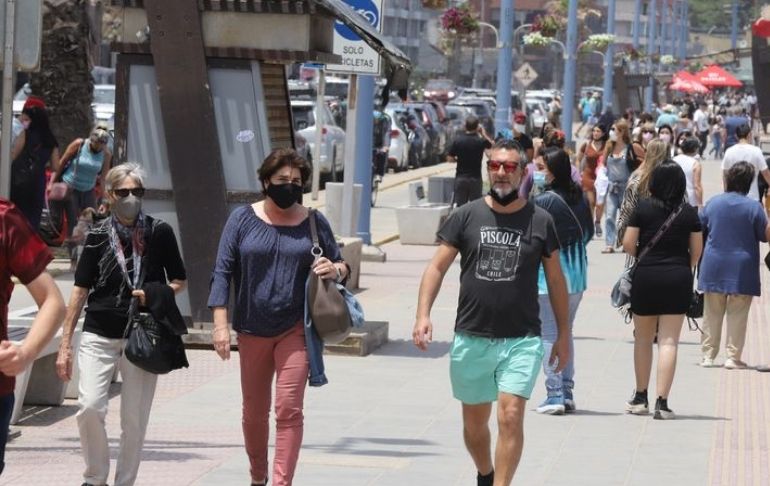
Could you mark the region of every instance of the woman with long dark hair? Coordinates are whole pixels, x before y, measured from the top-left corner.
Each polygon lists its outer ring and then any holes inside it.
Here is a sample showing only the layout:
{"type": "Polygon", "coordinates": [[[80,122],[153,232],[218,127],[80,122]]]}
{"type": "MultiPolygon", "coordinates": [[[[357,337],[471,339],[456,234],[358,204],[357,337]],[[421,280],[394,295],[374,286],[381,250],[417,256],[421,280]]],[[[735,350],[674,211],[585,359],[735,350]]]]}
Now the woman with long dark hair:
{"type": "Polygon", "coordinates": [[[597,170],[599,161],[604,150],[608,135],[606,132],[606,127],[597,124],[592,127],[590,138],[583,143],[578,149],[577,160],[581,174],[582,188],[587,199],[592,214],[595,214],[595,229],[598,236],[602,236],[601,229],[601,210],[603,205],[597,205],[597,197],[595,183],[597,176],[597,170]]]}
{"type": "Polygon", "coordinates": [[[660,238],[638,262],[632,279],[631,307],[634,323],[634,363],[636,382],[634,395],[626,405],[626,412],[633,414],[649,414],[647,391],[651,373],[654,338],[657,332],[658,352],[655,419],[671,419],[676,417],[667,404],[676,366],[678,343],[684,316],[690,304],[693,286],[693,269],[699,260],[703,247],[701,225],[696,209],[684,202],[686,186],[685,174],[679,165],[668,159],[653,170],[649,184],[649,197],[641,198],[631,216],[623,240],[623,249],[634,257],[643,252],[658,232],[662,231],[660,238]],[[668,228],[663,224],[673,217],[668,228]]]}
{"type": "Polygon", "coordinates": [[[48,115],[45,104],[42,99],[31,95],[25,102],[20,119],[25,131],[25,144],[21,154],[12,162],[11,177],[11,199],[27,218],[34,229],[38,228],[45,203],[45,192],[46,186],[45,173],[46,165],[56,170],[59,158],[58,142],[51,130],[48,115]]]}
{"type": "MultiPolygon", "coordinates": [[[[564,150],[552,148],[546,150],[538,168],[546,182],[543,192],[534,198],[534,204],[543,208],[553,217],[560,245],[560,262],[567,284],[569,295],[569,325],[571,330],[582,295],[587,286],[587,260],[586,245],[593,238],[594,226],[588,202],[579,186],[572,178],[573,167],[568,154],[564,150]]],[[[546,378],[547,399],[536,409],[540,413],[558,415],[576,410],[573,392],[574,384],[574,343],[570,337],[569,360],[562,372],[557,372],[553,366],[544,361],[543,366],[546,378]]],[[[555,315],[550,301],[543,267],[540,266],[538,285],[542,341],[546,355],[550,355],[551,349],[558,335],[555,315]]]]}

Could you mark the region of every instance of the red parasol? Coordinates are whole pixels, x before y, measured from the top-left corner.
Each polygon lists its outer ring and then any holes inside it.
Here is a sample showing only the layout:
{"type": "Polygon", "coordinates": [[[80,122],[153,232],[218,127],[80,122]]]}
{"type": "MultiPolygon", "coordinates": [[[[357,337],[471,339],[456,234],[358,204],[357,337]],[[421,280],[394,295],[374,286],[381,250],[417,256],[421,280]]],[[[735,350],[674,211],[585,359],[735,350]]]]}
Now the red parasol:
{"type": "Polygon", "coordinates": [[[700,83],[693,75],[686,71],[680,71],[673,75],[672,83],[669,87],[671,90],[689,93],[705,93],[709,91],[707,87],[700,83]]]}
{"type": "Polygon", "coordinates": [[[729,73],[717,65],[712,65],[695,74],[695,78],[702,84],[707,87],[741,87],[743,84],[737,79],[729,73]]]}

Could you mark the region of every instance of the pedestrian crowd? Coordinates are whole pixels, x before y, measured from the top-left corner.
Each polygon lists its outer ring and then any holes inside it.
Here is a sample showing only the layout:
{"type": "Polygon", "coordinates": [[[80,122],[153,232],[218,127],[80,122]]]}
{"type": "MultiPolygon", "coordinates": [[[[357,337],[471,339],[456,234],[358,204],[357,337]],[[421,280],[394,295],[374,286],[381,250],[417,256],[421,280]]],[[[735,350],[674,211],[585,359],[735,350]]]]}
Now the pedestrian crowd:
{"type": "MultiPolygon", "coordinates": [[[[526,135],[520,113],[513,116],[513,128],[493,140],[472,115],[448,152],[458,166],[456,207],[438,231],[439,246],[422,275],[412,338],[418,349],[427,350],[432,338],[431,310],[450,266],[460,254],[460,290],[449,367],[452,395],[462,403],[463,439],[476,468],[478,485],[508,485],[512,480],[523,451],[523,417],[541,368],[545,376],[545,392],[536,412],[553,416],[577,411],[577,364],[573,335],[574,320],[588,285],[587,245],[597,236],[605,239],[604,253],[625,252],[630,288],[624,310],[633,321],[635,383],[624,410],[634,415],[648,414],[654,344],[658,347],[654,419],[675,419],[670,403],[682,324],[702,302],[702,367],[716,367],[724,321],[727,329],[725,369],[749,368],[742,356],[752,297],[760,295],[760,243],[770,239],[770,226],[760,199],[759,179],[770,183],[770,172],[746,121],[726,130],[723,170],[724,193],[707,199],[701,183],[702,116],[689,117],[666,105],[658,116],[589,117],[590,133],[573,154],[557,124],[548,122],[535,142],[526,135]],[[489,425],[493,402],[497,402],[498,437],[493,455],[489,425]],[[488,193],[482,189],[484,172],[489,183],[488,193]]],[[[41,99],[31,98],[23,113],[12,201],[0,201],[0,245],[11,258],[0,261],[0,474],[14,398],[14,376],[26,368],[61,325],[62,339],[56,362],[58,376],[67,382],[79,368],[77,423],[84,463],[84,486],[105,486],[110,474],[110,448],[105,426],[111,380],[117,367],[121,374],[121,433],[113,485],[135,484],[158,375],[187,365],[184,354],[160,371],[162,356],[137,358],[141,331],[171,344],[187,331],[174,297],[186,287],[186,269],[172,227],[144,212],[145,174],[134,162],[110,167],[109,133],[100,127],[69,144],[61,156],[41,99]],[[65,311],[62,295],[45,268],[53,257],[37,233],[44,210],[59,206],[75,261],[75,284],[65,311]],[[7,341],[7,315],[13,275],[28,288],[40,309],[26,339],[18,346],[7,341]],[[85,319],[77,353],[72,348],[76,324],[85,306],[85,319]],[[98,206],[94,191],[102,186],[105,199],[98,206]]],[[[308,315],[310,283],[315,277],[343,286],[350,274],[326,218],[302,205],[303,188],[311,174],[309,162],[290,149],[276,149],[263,161],[257,175],[265,200],[233,210],[224,226],[212,274],[208,304],[213,313],[212,343],[219,358],[229,360],[233,330],[239,346],[243,432],[251,485],[292,485],[302,443],[305,388],[327,383],[317,329],[308,315]],[[271,468],[268,460],[269,410],[275,409],[275,451],[271,468]]]]}

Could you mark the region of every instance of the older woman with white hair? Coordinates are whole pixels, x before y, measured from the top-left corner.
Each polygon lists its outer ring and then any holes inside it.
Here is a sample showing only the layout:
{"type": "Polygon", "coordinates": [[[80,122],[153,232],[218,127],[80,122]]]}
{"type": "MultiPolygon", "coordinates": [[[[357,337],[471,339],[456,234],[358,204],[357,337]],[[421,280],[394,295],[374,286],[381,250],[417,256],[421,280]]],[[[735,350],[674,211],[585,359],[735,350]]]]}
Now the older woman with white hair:
{"type": "Polygon", "coordinates": [[[154,304],[151,297],[155,292],[145,294],[145,289],[166,285],[175,293],[182,291],[186,283],[186,273],[172,228],[166,223],[145,214],[142,210],[142,200],[145,193],[143,172],[138,164],[129,163],[116,166],[107,173],[105,181],[112,214],[89,233],[75,273],[75,280],[63,328],[63,337],[57,360],[57,373],[65,382],[72,377],[72,334],[84,304],[88,302],[78,354],[79,379],[77,420],[85,463],[84,484],[90,486],[106,485],[109,473],[110,456],[105,426],[111,378],[117,365],[122,375],[121,402],[121,434],[114,486],[134,485],[158,375],[144,371],[127,360],[123,352],[130,304],[133,297],[138,298],[141,312],[154,304]]]}

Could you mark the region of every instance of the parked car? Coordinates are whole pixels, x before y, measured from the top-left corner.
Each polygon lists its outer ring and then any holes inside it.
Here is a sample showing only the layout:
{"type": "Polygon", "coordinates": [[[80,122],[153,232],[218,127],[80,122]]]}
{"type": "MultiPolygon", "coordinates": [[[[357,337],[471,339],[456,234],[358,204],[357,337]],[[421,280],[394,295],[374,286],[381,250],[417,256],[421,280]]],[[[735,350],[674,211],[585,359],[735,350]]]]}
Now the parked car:
{"type": "Polygon", "coordinates": [[[28,83],[25,83],[15,94],[13,98],[12,109],[15,116],[21,114],[24,105],[28,97],[32,94],[31,89],[28,83]]]}
{"type": "Polygon", "coordinates": [[[299,133],[307,142],[311,163],[318,163],[322,179],[332,181],[341,181],[344,167],[344,154],[345,132],[335,124],[334,119],[328,106],[324,105],[320,117],[316,114],[315,101],[307,100],[291,100],[292,123],[295,131],[299,133]],[[319,161],[313,160],[314,153],[316,123],[319,118],[322,125],[322,142],[319,161]]]}
{"type": "Polygon", "coordinates": [[[435,79],[427,81],[427,82],[423,90],[423,98],[426,100],[437,100],[445,103],[457,97],[458,93],[458,88],[452,80],[448,79],[435,79]]]}
{"type": "Polygon", "coordinates": [[[447,130],[448,134],[448,145],[451,146],[451,142],[461,133],[465,131],[465,121],[468,116],[473,115],[473,112],[470,108],[458,105],[450,105],[445,106],[448,118],[447,130]]]}
{"type": "Polygon", "coordinates": [[[405,123],[405,120],[398,116],[393,111],[386,108],[384,111],[391,121],[390,142],[388,157],[387,168],[391,168],[396,172],[407,170],[410,164],[410,143],[408,139],[408,134],[409,130],[405,123]]]}
{"type": "Polygon", "coordinates": [[[397,121],[400,127],[405,128],[407,133],[407,139],[409,143],[409,165],[413,167],[420,167],[427,164],[433,156],[430,140],[428,133],[420,121],[420,117],[412,106],[392,103],[387,106],[385,110],[387,114],[397,121]]]}
{"type": "Polygon", "coordinates": [[[407,104],[413,107],[417,113],[420,121],[428,133],[430,140],[432,149],[429,164],[436,164],[443,161],[447,148],[447,135],[446,130],[439,120],[438,114],[433,106],[428,102],[411,102],[407,104]]]}
{"type": "Polygon", "coordinates": [[[527,105],[527,113],[528,119],[531,123],[531,129],[533,134],[538,135],[543,126],[548,120],[548,112],[547,107],[543,101],[537,98],[531,98],[527,97],[525,100],[527,105]]]}
{"type": "Polygon", "coordinates": [[[109,84],[99,84],[94,86],[92,108],[94,116],[95,122],[103,124],[107,126],[109,130],[114,130],[115,118],[115,85],[109,84]]]}
{"type": "Polygon", "coordinates": [[[490,136],[493,137],[495,133],[494,130],[494,108],[485,100],[478,98],[458,98],[450,103],[450,105],[462,106],[472,110],[474,115],[479,119],[479,121],[490,136]]]}

